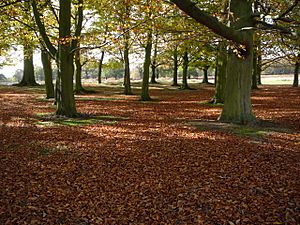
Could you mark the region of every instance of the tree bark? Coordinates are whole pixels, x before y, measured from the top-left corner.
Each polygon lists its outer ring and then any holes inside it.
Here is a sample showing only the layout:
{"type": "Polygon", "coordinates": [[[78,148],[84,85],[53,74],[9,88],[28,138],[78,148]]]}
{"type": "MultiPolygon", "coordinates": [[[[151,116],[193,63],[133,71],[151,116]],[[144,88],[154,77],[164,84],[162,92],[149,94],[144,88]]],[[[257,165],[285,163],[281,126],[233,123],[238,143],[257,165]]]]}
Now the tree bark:
{"type": "MultiPolygon", "coordinates": [[[[245,43],[248,43],[248,50],[245,52],[240,52],[238,49],[234,48],[229,51],[227,69],[227,77],[225,99],[223,111],[219,119],[223,122],[230,122],[244,124],[250,123],[256,119],[252,112],[251,98],[251,80],[253,64],[253,31],[246,29],[247,30],[240,31],[245,43]]],[[[230,0],[230,11],[232,19],[230,26],[235,29],[238,30],[245,27],[253,27],[252,8],[251,1],[243,0],[230,0]]]]}
{"type": "Polygon", "coordinates": [[[261,45],[260,40],[258,44],[257,59],[257,83],[258,85],[262,85],[261,79],[262,67],[262,60],[261,49],[261,45]]]}
{"type": "Polygon", "coordinates": [[[298,54],[297,57],[295,64],[294,70],[294,74],[293,87],[298,87],[299,85],[299,72],[300,58],[300,54],[298,54]]]}
{"type": "Polygon", "coordinates": [[[151,77],[151,83],[153,84],[157,83],[156,78],[156,72],[157,64],[156,66],[157,59],[157,55],[158,51],[157,53],[158,39],[158,34],[156,34],[155,37],[154,48],[154,52],[151,65],[152,76],[151,77]]]}
{"type": "Polygon", "coordinates": [[[59,32],[58,55],[57,63],[58,65],[58,69],[56,99],[57,106],[56,113],[57,115],[61,115],[69,117],[73,117],[77,116],[75,104],[75,100],[73,90],[73,55],[71,52],[71,42],[70,38],[71,34],[71,0],[59,0],[60,6],[59,17],[60,21],[59,32]]]}
{"type": "Polygon", "coordinates": [[[75,64],[75,88],[74,92],[77,94],[81,94],[85,92],[85,90],[82,85],[82,66],[80,58],[80,52],[79,50],[75,52],[75,56],[74,60],[75,64]]]}
{"type": "Polygon", "coordinates": [[[151,59],[152,40],[152,27],[148,32],[147,43],[145,49],[145,56],[143,68],[143,78],[142,85],[141,100],[143,101],[147,101],[151,100],[151,98],[149,94],[149,78],[151,59]]]}
{"type": "Polygon", "coordinates": [[[176,46],[175,50],[174,48],[173,57],[173,82],[172,86],[179,86],[178,81],[178,47],[176,46]]]}
{"type": "Polygon", "coordinates": [[[23,76],[21,82],[17,85],[20,86],[34,86],[38,85],[35,79],[34,71],[33,58],[33,51],[32,47],[26,44],[25,43],[23,51],[24,59],[23,76]]]}
{"type": "Polygon", "coordinates": [[[190,86],[189,88],[187,79],[188,75],[188,66],[189,62],[188,53],[187,51],[184,52],[183,61],[183,68],[182,83],[181,89],[190,89],[190,86]]]}
{"type": "Polygon", "coordinates": [[[124,94],[127,95],[132,95],[131,85],[130,78],[130,69],[129,52],[129,41],[130,37],[128,31],[125,35],[124,56],[124,65],[125,69],[124,80],[124,94]]]}
{"type": "MultiPolygon", "coordinates": [[[[258,60],[258,55],[257,44],[256,40],[254,40],[253,57],[253,63],[252,76],[251,89],[253,90],[258,89],[258,60]]],[[[254,35],[255,37],[255,34],[254,35]]]]}
{"type": "Polygon", "coordinates": [[[98,65],[98,84],[101,84],[102,82],[102,70],[104,55],[105,54],[103,50],[101,53],[100,59],[98,65]]]}
{"type": "Polygon", "coordinates": [[[203,79],[202,83],[208,84],[209,83],[208,80],[208,72],[209,66],[206,66],[202,68],[203,72],[204,76],[203,74],[203,79]]]}
{"type": "Polygon", "coordinates": [[[53,74],[51,62],[51,58],[47,50],[42,50],[41,53],[41,58],[43,66],[43,68],[45,79],[46,99],[47,97],[47,99],[51,98],[54,98],[54,91],[53,76],[52,76],[53,74]]]}
{"type": "Polygon", "coordinates": [[[216,80],[215,85],[216,86],[215,90],[215,94],[211,102],[211,103],[216,104],[220,103],[224,103],[225,95],[226,80],[227,74],[227,53],[226,46],[225,42],[221,42],[219,45],[219,48],[217,58],[216,72],[215,79],[216,80]]]}

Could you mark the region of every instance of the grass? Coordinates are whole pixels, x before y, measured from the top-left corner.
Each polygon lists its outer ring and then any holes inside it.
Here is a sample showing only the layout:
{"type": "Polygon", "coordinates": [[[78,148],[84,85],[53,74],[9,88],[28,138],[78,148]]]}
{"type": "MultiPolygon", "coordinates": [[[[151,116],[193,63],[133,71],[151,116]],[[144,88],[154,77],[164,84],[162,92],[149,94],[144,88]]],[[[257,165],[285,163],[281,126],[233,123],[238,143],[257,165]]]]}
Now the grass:
{"type": "Polygon", "coordinates": [[[82,98],[78,98],[75,100],[86,101],[114,101],[119,100],[121,99],[111,98],[98,98],[94,97],[96,98],[92,97],[86,97],[82,98]]]}
{"type": "Polygon", "coordinates": [[[39,155],[43,156],[47,156],[54,153],[59,151],[63,151],[68,150],[68,147],[64,145],[57,145],[57,146],[53,148],[43,147],[38,150],[39,155]]]}
{"type": "Polygon", "coordinates": [[[213,107],[218,107],[222,106],[222,108],[224,104],[220,103],[215,103],[217,104],[211,103],[208,101],[200,101],[202,102],[198,102],[198,104],[203,105],[205,105],[213,107]]]}
{"type": "Polygon", "coordinates": [[[48,127],[60,125],[65,126],[69,126],[73,127],[80,126],[87,126],[95,124],[113,125],[117,123],[121,120],[128,119],[125,117],[118,117],[111,115],[107,115],[95,116],[85,115],[80,117],[74,118],[61,117],[48,113],[37,113],[36,115],[38,120],[35,124],[39,126],[48,127]]]}
{"type": "Polygon", "coordinates": [[[261,124],[255,125],[250,125],[248,126],[235,124],[227,123],[214,122],[202,121],[193,121],[188,123],[188,124],[193,126],[200,130],[208,131],[209,130],[215,130],[220,131],[227,132],[231,134],[239,136],[252,138],[256,138],[260,139],[273,132],[282,133],[291,133],[291,130],[290,130],[286,128],[276,126],[276,124],[273,124],[273,126],[267,122],[262,121],[261,124]]]}

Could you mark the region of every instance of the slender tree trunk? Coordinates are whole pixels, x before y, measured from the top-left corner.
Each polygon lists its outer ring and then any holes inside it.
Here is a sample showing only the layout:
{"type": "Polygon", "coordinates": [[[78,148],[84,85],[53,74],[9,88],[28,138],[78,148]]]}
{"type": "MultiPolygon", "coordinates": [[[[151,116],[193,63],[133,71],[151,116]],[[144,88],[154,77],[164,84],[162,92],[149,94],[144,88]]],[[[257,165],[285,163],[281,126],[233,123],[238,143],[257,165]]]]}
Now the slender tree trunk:
{"type": "Polygon", "coordinates": [[[209,83],[208,80],[208,72],[209,66],[206,66],[202,68],[203,72],[204,76],[203,74],[203,79],[202,83],[208,84],[209,83]]]}
{"type": "Polygon", "coordinates": [[[298,54],[295,65],[294,72],[294,76],[293,87],[298,87],[299,85],[299,70],[300,58],[300,54],[298,54]]]}
{"type": "Polygon", "coordinates": [[[73,55],[71,52],[71,40],[69,40],[71,33],[70,31],[71,27],[71,0],[59,0],[60,6],[59,17],[60,21],[59,32],[58,57],[57,62],[58,60],[58,69],[56,99],[57,105],[56,114],[65,116],[70,117],[78,116],[77,115],[73,90],[73,55]]]}
{"type": "Polygon", "coordinates": [[[211,102],[212,103],[216,104],[220,103],[224,103],[225,95],[226,80],[227,74],[227,54],[226,45],[223,41],[219,44],[219,48],[217,58],[216,72],[215,79],[216,80],[215,85],[216,86],[215,90],[215,94],[211,102]]]}
{"type": "Polygon", "coordinates": [[[82,85],[82,66],[80,58],[80,51],[76,51],[74,60],[75,62],[75,88],[74,92],[77,94],[81,94],[85,92],[85,90],[82,85]]]}
{"type": "Polygon", "coordinates": [[[257,83],[258,85],[262,85],[261,79],[262,67],[262,63],[261,48],[261,43],[259,42],[258,50],[257,55],[257,83]]]}
{"type": "Polygon", "coordinates": [[[32,47],[28,45],[24,45],[23,56],[24,54],[24,63],[23,76],[21,82],[17,85],[22,86],[34,86],[38,85],[35,79],[34,73],[33,56],[33,51],[32,47]]]}
{"type": "MultiPolygon", "coordinates": [[[[251,80],[253,64],[253,30],[242,30],[242,37],[248,45],[247,48],[247,52],[234,46],[229,53],[227,68],[227,78],[225,99],[223,111],[220,117],[220,121],[227,122],[246,124],[253,121],[256,118],[252,112],[251,98],[251,80]]],[[[231,0],[230,8],[232,20],[231,28],[238,30],[244,27],[253,27],[252,8],[251,1],[245,0],[231,0]]]]}
{"type": "Polygon", "coordinates": [[[156,70],[157,66],[156,63],[157,59],[157,55],[158,51],[157,52],[158,40],[158,34],[156,34],[155,37],[154,47],[154,51],[151,67],[152,74],[151,79],[151,83],[153,84],[157,83],[156,78],[156,70]]]}
{"type": "Polygon", "coordinates": [[[174,64],[173,73],[173,82],[172,86],[179,86],[178,81],[178,50],[177,45],[173,53],[173,66],[174,64]]]}
{"type": "Polygon", "coordinates": [[[184,52],[183,61],[183,69],[182,84],[181,89],[190,89],[190,86],[189,88],[187,79],[188,75],[188,63],[189,65],[188,52],[186,51],[184,52]]]}
{"type": "Polygon", "coordinates": [[[151,29],[148,33],[147,42],[145,50],[145,56],[143,68],[143,78],[142,85],[141,100],[143,101],[147,101],[151,100],[151,98],[149,94],[149,78],[151,59],[152,40],[152,31],[151,29]]]}
{"type": "Polygon", "coordinates": [[[124,55],[124,64],[125,68],[124,81],[124,94],[127,95],[132,95],[131,85],[130,78],[130,69],[129,52],[129,42],[130,36],[129,38],[129,33],[126,33],[125,38],[124,55]]]}
{"type": "Polygon", "coordinates": [[[41,53],[41,58],[43,66],[43,68],[45,79],[46,97],[47,99],[52,98],[54,98],[54,89],[53,78],[52,76],[53,74],[51,62],[51,58],[49,54],[46,50],[42,50],[41,53]]]}
{"type": "Polygon", "coordinates": [[[102,80],[102,68],[103,64],[104,54],[105,54],[103,50],[101,53],[101,55],[98,65],[98,83],[101,84],[102,80]]]}
{"type": "Polygon", "coordinates": [[[254,39],[253,56],[253,61],[252,78],[251,89],[254,90],[254,89],[258,89],[258,81],[257,83],[258,77],[258,38],[256,34],[254,33],[254,39]]]}

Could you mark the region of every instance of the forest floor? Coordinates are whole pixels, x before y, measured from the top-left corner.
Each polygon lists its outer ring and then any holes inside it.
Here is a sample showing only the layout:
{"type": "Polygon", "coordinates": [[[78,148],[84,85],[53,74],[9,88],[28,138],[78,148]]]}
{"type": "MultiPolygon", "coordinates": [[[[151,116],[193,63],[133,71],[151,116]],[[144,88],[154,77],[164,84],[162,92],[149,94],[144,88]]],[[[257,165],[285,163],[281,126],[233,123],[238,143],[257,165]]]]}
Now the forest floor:
{"type": "MultiPolygon", "coordinates": [[[[213,106],[206,103],[213,95],[213,85],[194,84],[197,90],[180,90],[166,86],[154,85],[149,92],[155,101],[149,102],[141,102],[138,95],[124,96],[119,85],[104,85],[92,87],[96,92],[91,94],[76,96],[78,112],[90,115],[79,119],[56,118],[50,115],[55,111],[53,100],[45,100],[43,87],[25,88],[6,86],[0,86],[0,224],[68,224],[77,225],[100,224],[206,224],[210,225],[267,224],[300,224],[300,89],[287,86],[261,86],[259,90],[255,90],[252,97],[253,109],[258,119],[262,120],[260,126],[244,127],[218,123],[217,119],[221,111],[221,105],[213,106]]],[[[135,88],[134,93],[139,94],[139,89],[135,88]]]]}

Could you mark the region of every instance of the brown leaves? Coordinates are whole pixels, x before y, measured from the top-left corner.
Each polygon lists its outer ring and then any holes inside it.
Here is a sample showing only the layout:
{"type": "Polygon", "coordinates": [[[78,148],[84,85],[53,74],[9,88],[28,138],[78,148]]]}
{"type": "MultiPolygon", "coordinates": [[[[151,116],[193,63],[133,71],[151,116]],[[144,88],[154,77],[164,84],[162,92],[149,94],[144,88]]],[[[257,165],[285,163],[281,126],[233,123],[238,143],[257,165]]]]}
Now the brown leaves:
{"type": "Polygon", "coordinates": [[[92,97],[103,98],[112,97],[117,90],[105,89],[105,94],[90,96],[91,100],[78,102],[79,111],[92,114],[129,118],[114,124],[93,124],[75,127],[67,126],[36,127],[35,115],[39,112],[50,112],[54,109],[46,102],[32,100],[42,96],[33,90],[26,90],[27,96],[19,88],[14,95],[12,89],[0,89],[1,117],[3,124],[1,128],[0,169],[0,224],[230,224],[299,224],[300,199],[299,194],[299,135],[300,121],[293,118],[299,118],[300,99],[295,97],[299,91],[285,87],[270,87],[255,92],[253,101],[256,114],[260,118],[270,120],[283,127],[288,126],[289,130],[268,133],[264,138],[256,138],[229,133],[225,130],[210,129],[198,130],[186,123],[191,120],[198,119],[204,121],[217,119],[220,109],[197,103],[209,99],[213,94],[213,89],[202,86],[197,91],[185,92],[170,90],[151,90],[152,95],[161,101],[148,104],[139,102],[136,96],[118,96],[116,101],[93,101],[92,97]],[[10,91],[9,99],[4,96],[10,91]],[[19,102],[27,103],[19,107],[19,102]],[[292,98],[294,104],[289,104],[292,98]]]}

